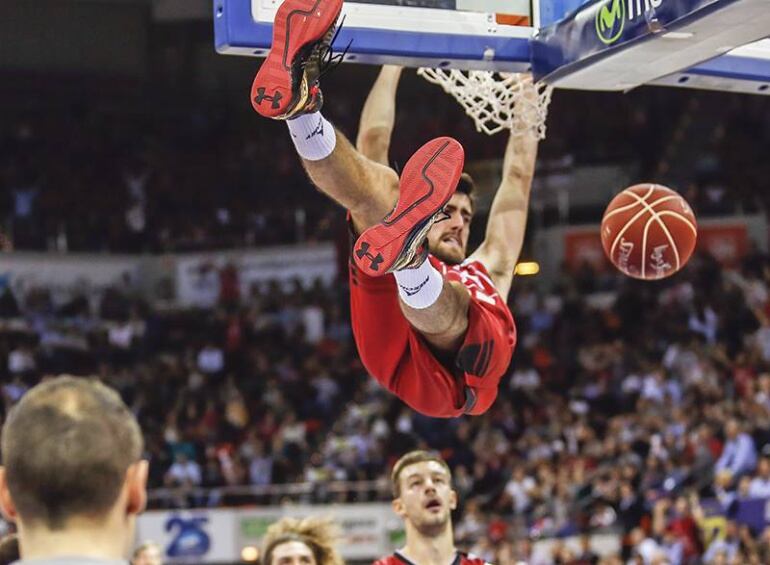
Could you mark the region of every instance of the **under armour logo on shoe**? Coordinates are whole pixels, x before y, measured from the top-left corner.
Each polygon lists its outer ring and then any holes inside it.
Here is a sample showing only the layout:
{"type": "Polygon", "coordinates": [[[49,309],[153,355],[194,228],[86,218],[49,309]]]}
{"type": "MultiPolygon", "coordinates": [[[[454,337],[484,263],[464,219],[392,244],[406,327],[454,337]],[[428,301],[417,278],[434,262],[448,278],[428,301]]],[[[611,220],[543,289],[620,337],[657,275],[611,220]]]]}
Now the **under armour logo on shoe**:
{"type": "Polygon", "coordinates": [[[317,126],[316,127],[311,133],[306,136],[306,140],[308,140],[317,135],[319,135],[323,136],[324,134],[324,123],[323,125],[324,120],[323,117],[319,117],[319,121],[317,126]]]}
{"type": "Polygon", "coordinates": [[[399,284],[399,286],[404,292],[409,297],[413,296],[419,292],[429,281],[429,277],[426,276],[425,280],[417,286],[413,287],[407,287],[403,285],[399,284]]]}
{"type": "Polygon", "coordinates": [[[259,87],[257,90],[257,95],[254,99],[254,102],[259,105],[264,101],[270,101],[272,109],[278,109],[280,106],[279,102],[283,98],[283,94],[280,91],[276,91],[275,95],[272,96],[265,94],[265,87],[259,87]]]}
{"type": "Polygon", "coordinates": [[[368,258],[371,262],[370,268],[374,271],[378,271],[380,264],[385,260],[380,253],[375,256],[368,252],[371,244],[364,242],[361,246],[355,253],[359,259],[368,258]]]}

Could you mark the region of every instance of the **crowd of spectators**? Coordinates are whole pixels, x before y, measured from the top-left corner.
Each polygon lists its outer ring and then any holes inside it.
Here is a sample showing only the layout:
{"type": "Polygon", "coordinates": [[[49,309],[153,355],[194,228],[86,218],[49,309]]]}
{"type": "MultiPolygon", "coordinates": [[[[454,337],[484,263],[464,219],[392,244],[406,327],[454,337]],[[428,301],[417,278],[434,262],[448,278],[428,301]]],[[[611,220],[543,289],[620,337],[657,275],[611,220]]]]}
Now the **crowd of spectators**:
{"type": "Polygon", "coordinates": [[[17,250],[141,252],[187,251],[288,243],[329,238],[329,220],[334,210],[313,191],[282,137],[268,145],[257,129],[255,136],[246,131],[232,131],[212,117],[105,115],[95,112],[34,115],[8,124],[8,129],[0,131],[0,204],[4,230],[17,250]]]}
{"type": "MultiPolygon", "coordinates": [[[[112,94],[99,95],[98,85],[95,93],[60,95],[56,109],[44,105],[14,112],[14,100],[5,100],[0,117],[0,231],[7,236],[3,242],[21,250],[144,252],[182,251],[329,239],[338,210],[308,182],[283,124],[261,120],[249,109],[245,96],[239,96],[241,106],[226,106],[227,97],[177,103],[173,108],[153,100],[151,91],[121,100],[117,109],[112,94]]],[[[763,205],[760,188],[770,172],[762,155],[770,131],[766,99],[662,89],[626,94],[558,92],[551,107],[547,139],[542,143],[539,173],[545,175],[550,167],[617,162],[629,166],[638,179],[654,178],[680,188],[701,210],[723,212],[743,201],[763,205]],[[702,135],[694,135],[679,121],[684,111],[709,126],[702,135]],[[711,109],[704,113],[687,105],[701,99],[711,109]],[[690,163],[684,177],[671,168],[674,163],[690,163]],[[681,155],[683,146],[696,155],[681,155]],[[685,136],[687,144],[671,141],[685,136]],[[662,149],[671,146],[671,152],[661,156],[662,149]]],[[[506,137],[477,134],[454,100],[407,72],[399,94],[399,110],[391,158],[398,168],[423,141],[438,135],[453,135],[466,145],[469,161],[501,158],[506,137]]],[[[375,70],[344,66],[327,81],[325,113],[351,138],[355,135],[358,116],[375,70]]]]}
{"type": "MultiPolygon", "coordinates": [[[[450,463],[462,502],[456,517],[458,543],[496,563],[531,562],[532,540],[589,532],[613,531],[622,541],[622,551],[602,564],[770,564],[770,529],[741,511],[750,500],[770,498],[770,258],[752,250],[738,270],[725,270],[703,254],[671,281],[645,284],[589,268],[562,273],[555,288],[543,288],[536,279],[517,279],[510,300],[519,330],[518,348],[496,404],[484,417],[438,421],[418,415],[378,387],[361,365],[351,338],[346,286],[269,284],[211,309],[162,309],[147,303],[129,286],[111,288],[98,295],[75,291],[65,299],[42,287],[19,293],[0,280],[0,392],[3,412],[44,374],[94,374],[118,389],[138,416],[146,438],[154,507],[279,503],[287,497],[309,502],[388,500],[387,474],[393,459],[411,448],[437,448],[450,463]]],[[[166,115],[107,111],[96,102],[53,114],[39,109],[0,123],[0,219],[3,225],[0,248],[126,252],[181,251],[331,239],[343,215],[308,184],[283,125],[199,105],[166,115]]],[[[692,126],[674,122],[692,96],[717,106],[696,170],[684,191],[698,212],[722,212],[740,201],[762,209],[769,163],[760,153],[770,140],[770,116],[760,97],[719,104],[722,94],[648,90],[642,97],[595,94],[600,103],[576,107],[580,94],[557,94],[541,156],[545,164],[638,161],[639,170],[675,175],[676,147],[662,159],[660,148],[692,126]]],[[[469,143],[473,158],[500,158],[504,139],[477,136],[450,97],[424,97],[425,84],[410,81],[398,100],[409,111],[399,115],[397,134],[410,141],[447,133],[469,143]]],[[[327,97],[328,116],[352,135],[369,82],[359,80],[327,97]]],[[[550,562],[562,565],[599,562],[586,537],[579,552],[556,542],[550,562]]],[[[394,163],[404,163],[414,145],[394,144],[394,163]]]]}
{"type": "MultiPolygon", "coordinates": [[[[535,279],[517,279],[511,301],[519,329],[518,349],[509,375],[503,380],[498,401],[484,417],[440,421],[420,416],[380,389],[360,364],[350,335],[345,285],[270,284],[211,310],[156,310],[121,288],[111,288],[96,299],[76,294],[58,304],[43,287],[18,297],[7,287],[0,297],[0,349],[5,359],[1,391],[6,408],[44,373],[96,374],[119,390],[139,417],[147,440],[153,506],[277,503],[288,497],[310,502],[388,500],[387,472],[395,457],[414,447],[438,449],[450,463],[463,504],[456,518],[459,543],[499,564],[524,560],[534,538],[611,530],[622,536],[624,557],[638,563],[756,563],[770,563],[770,528],[741,518],[741,503],[770,496],[770,258],[753,250],[738,270],[723,270],[709,255],[696,256],[684,272],[668,282],[642,283],[585,268],[578,273],[563,273],[554,289],[542,289],[535,279]],[[338,481],[358,481],[356,487],[333,488],[338,481]]],[[[554,546],[554,563],[588,563],[566,546],[554,546]]]]}

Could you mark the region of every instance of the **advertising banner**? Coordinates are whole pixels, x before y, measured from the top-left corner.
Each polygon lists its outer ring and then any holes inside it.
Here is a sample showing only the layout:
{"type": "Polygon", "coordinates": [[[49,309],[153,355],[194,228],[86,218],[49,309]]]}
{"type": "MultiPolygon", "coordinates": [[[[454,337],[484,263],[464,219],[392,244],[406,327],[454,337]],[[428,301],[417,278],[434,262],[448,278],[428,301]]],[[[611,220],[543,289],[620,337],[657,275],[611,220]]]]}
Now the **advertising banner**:
{"type": "Polygon", "coordinates": [[[183,306],[209,307],[215,305],[219,299],[221,283],[221,271],[228,265],[234,267],[242,296],[247,296],[252,286],[266,283],[272,279],[288,284],[297,279],[305,286],[312,285],[317,278],[329,284],[335,280],[337,273],[336,248],[330,243],[310,246],[293,246],[269,248],[261,250],[202,253],[179,255],[174,257],[176,268],[176,299],[183,306]]]}
{"type": "Polygon", "coordinates": [[[283,517],[301,518],[311,516],[323,516],[331,518],[340,526],[342,533],[340,547],[343,557],[350,560],[361,559],[375,559],[388,554],[403,543],[403,525],[387,503],[363,503],[357,504],[323,505],[291,505],[259,508],[219,509],[178,512],[152,511],[139,516],[137,542],[150,539],[159,543],[167,560],[174,563],[211,563],[240,561],[242,549],[250,547],[260,548],[269,526],[283,517]]]}
{"type": "Polygon", "coordinates": [[[157,511],[147,512],[139,517],[137,525],[137,541],[153,540],[161,545],[165,560],[175,563],[210,563],[239,561],[241,548],[237,547],[234,532],[237,526],[235,511],[213,509],[208,510],[174,511],[163,512],[157,511]]]}

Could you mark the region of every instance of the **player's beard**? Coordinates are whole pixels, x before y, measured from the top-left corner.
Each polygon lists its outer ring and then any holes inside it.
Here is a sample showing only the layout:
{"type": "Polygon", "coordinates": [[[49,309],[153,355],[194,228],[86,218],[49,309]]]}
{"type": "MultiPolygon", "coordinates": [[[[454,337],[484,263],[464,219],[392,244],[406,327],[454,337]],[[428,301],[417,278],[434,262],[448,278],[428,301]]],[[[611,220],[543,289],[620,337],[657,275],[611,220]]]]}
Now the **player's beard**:
{"type": "Polygon", "coordinates": [[[446,264],[451,265],[460,265],[465,259],[465,250],[461,252],[450,252],[444,249],[444,247],[440,242],[439,244],[430,249],[431,254],[446,264]]]}
{"type": "Polygon", "coordinates": [[[428,519],[417,522],[413,521],[412,523],[417,531],[424,537],[431,538],[439,536],[446,530],[447,526],[451,519],[451,514],[447,511],[438,516],[429,516],[428,519]]]}

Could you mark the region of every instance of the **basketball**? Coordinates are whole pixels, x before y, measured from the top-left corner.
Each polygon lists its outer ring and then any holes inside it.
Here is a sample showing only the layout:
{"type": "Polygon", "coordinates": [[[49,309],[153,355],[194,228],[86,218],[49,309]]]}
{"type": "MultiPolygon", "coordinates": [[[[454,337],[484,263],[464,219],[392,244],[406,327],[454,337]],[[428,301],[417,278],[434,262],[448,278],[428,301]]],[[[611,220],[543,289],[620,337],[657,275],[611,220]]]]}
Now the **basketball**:
{"type": "Polygon", "coordinates": [[[655,184],[638,184],[625,189],[612,200],[605,211],[601,225],[601,240],[606,255],[619,270],[630,277],[646,280],[655,280],[665,278],[678,272],[688,261],[695,247],[697,236],[697,223],[691,207],[680,194],[664,186],[655,184]]]}

